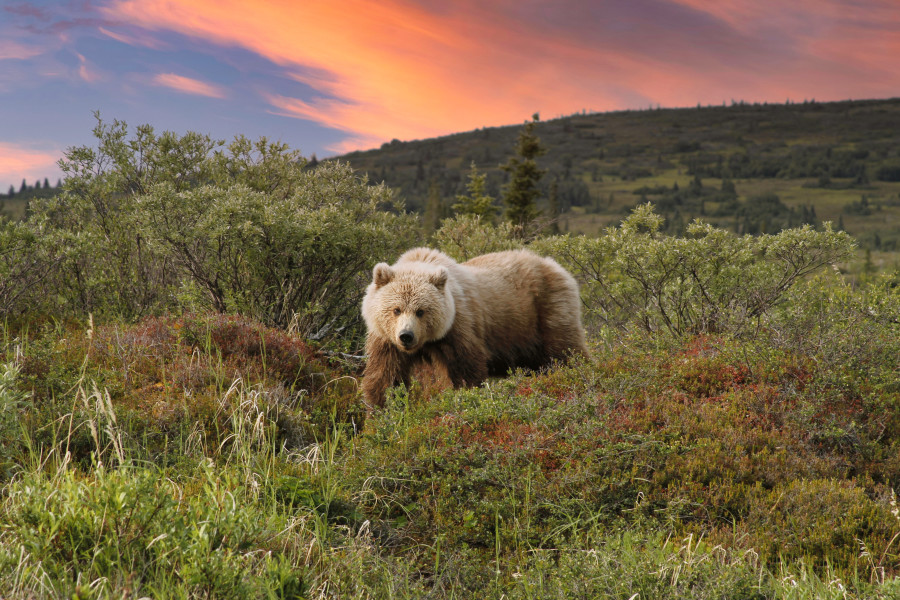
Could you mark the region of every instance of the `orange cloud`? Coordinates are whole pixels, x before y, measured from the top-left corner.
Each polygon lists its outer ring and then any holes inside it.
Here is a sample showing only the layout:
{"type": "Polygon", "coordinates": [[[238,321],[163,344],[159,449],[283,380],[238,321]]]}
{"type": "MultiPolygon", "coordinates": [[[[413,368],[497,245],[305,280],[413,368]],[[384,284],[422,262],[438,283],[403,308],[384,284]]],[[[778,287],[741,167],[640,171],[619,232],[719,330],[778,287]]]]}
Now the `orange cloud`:
{"type": "Polygon", "coordinates": [[[225,90],[221,87],[198,80],[171,73],[157,74],[152,81],[156,84],[171,88],[177,91],[189,94],[198,95],[214,98],[224,98],[226,94],[225,90]]]}
{"type": "MultiPolygon", "coordinates": [[[[266,97],[278,113],[311,120],[352,133],[359,142],[369,144],[394,138],[411,139],[524,120],[536,111],[553,116],[586,108],[607,109],[624,106],[616,91],[608,89],[600,73],[614,73],[633,82],[653,81],[659,66],[637,61],[610,48],[591,49],[579,46],[561,36],[496,27],[497,15],[473,14],[474,4],[456,12],[451,5],[438,16],[403,0],[306,1],[270,0],[248,5],[237,0],[121,0],[108,7],[108,16],[152,30],[171,30],[223,45],[239,45],[270,59],[319,92],[320,97],[311,101],[272,95],[266,97]]],[[[666,70],[673,77],[679,69],[666,70]]]]}
{"type": "Polygon", "coordinates": [[[39,179],[60,177],[61,172],[56,162],[62,157],[62,152],[52,152],[36,150],[15,144],[0,142],[0,193],[5,193],[9,185],[13,185],[17,191],[23,177],[30,184],[39,179]]]}
{"type": "MultiPolygon", "coordinates": [[[[838,0],[799,0],[787,13],[785,24],[801,30],[796,57],[768,50],[766,40],[753,38],[759,27],[768,26],[784,2],[736,0],[671,0],[729,25],[749,47],[763,54],[764,61],[744,57],[732,64],[715,48],[698,48],[688,36],[679,51],[692,52],[688,61],[674,52],[653,49],[655,33],[670,33],[666,23],[653,23],[652,15],[641,21],[627,48],[620,39],[584,28],[580,37],[563,28],[515,17],[521,4],[508,0],[486,3],[464,1],[443,3],[434,12],[411,0],[261,0],[250,5],[239,0],[115,0],[104,9],[108,17],[153,31],[173,31],[226,47],[239,45],[282,66],[286,74],[316,89],[317,97],[292,98],[270,93],[263,95],[275,113],[313,121],[348,132],[348,139],[332,150],[368,147],[393,138],[416,139],[493,125],[521,122],[537,111],[551,117],[586,109],[605,110],[653,105],[682,106],[739,99],[751,101],[782,99],[802,93],[824,101],[830,93],[841,95],[823,69],[833,60],[844,66],[856,59],[819,58],[804,54],[821,50],[822,32],[836,25],[832,17],[847,14],[838,0]]],[[[872,0],[886,7],[895,0],[872,0]]],[[[857,38],[849,34],[844,49],[857,38]]],[[[731,43],[726,31],[721,44],[731,43]]]]}

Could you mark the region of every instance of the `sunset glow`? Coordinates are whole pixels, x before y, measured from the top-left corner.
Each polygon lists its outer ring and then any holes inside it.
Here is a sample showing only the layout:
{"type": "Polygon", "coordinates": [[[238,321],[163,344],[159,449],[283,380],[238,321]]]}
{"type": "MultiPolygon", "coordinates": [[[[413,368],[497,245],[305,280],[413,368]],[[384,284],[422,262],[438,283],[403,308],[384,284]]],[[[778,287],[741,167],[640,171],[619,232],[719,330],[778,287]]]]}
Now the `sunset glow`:
{"type": "MultiPolygon", "coordinates": [[[[545,119],[576,112],[719,104],[733,101],[772,102],[894,97],[900,94],[900,11],[893,0],[804,0],[788,3],[765,0],[652,0],[591,3],[569,0],[554,2],[394,0],[262,0],[251,5],[237,0],[100,0],[87,8],[46,0],[22,1],[6,8],[0,31],[0,89],[7,89],[3,110],[29,113],[32,135],[41,120],[52,122],[67,114],[89,123],[92,110],[136,124],[146,122],[165,128],[187,128],[229,137],[235,134],[276,136],[307,153],[331,154],[376,146],[392,139],[419,139],[482,127],[519,123],[538,111],[545,119]],[[72,85],[68,93],[39,95],[42,86],[72,85]]],[[[23,140],[26,123],[19,134],[4,134],[7,144],[23,140]]],[[[72,145],[73,139],[61,138],[60,146],[72,145]]]]}

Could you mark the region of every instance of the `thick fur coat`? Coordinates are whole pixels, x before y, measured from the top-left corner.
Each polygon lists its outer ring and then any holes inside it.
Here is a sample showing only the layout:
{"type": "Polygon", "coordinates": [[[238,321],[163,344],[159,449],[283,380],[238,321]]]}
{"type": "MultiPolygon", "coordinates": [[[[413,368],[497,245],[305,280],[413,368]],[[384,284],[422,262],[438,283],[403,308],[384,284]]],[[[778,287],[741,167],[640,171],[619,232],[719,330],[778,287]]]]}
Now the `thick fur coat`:
{"type": "Polygon", "coordinates": [[[410,371],[419,362],[426,362],[444,372],[454,387],[478,385],[490,375],[504,375],[516,367],[536,369],[574,353],[587,354],[585,339],[581,322],[578,286],[573,277],[554,261],[524,250],[500,252],[479,256],[460,265],[437,249],[417,248],[404,253],[394,265],[377,264],[362,304],[362,313],[368,328],[366,348],[367,358],[363,384],[365,399],[370,408],[383,406],[386,388],[402,383],[410,384],[410,371]]]}

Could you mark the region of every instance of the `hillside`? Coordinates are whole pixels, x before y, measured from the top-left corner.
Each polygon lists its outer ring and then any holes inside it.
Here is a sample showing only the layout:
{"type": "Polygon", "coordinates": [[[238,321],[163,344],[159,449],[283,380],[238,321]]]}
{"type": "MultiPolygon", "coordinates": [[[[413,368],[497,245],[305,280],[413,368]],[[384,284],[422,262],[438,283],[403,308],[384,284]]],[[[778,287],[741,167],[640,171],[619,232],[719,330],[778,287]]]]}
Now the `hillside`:
{"type": "MultiPolygon", "coordinates": [[[[862,247],[877,250],[897,250],[900,237],[900,99],[773,105],[735,104],[731,106],[580,114],[539,123],[536,130],[548,152],[538,162],[545,170],[545,205],[551,181],[557,181],[561,229],[592,234],[617,221],[636,205],[649,199],[667,219],[669,232],[678,233],[692,218],[700,216],[718,225],[742,233],[770,232],[807,222],[833,221],[859,239],[862,247]]],[[[471,162],[488,174],[488,193],[499,199],[506,174],[498,168],[511,156],[520,126],[481,129],[430,140],[403,142],[395,140],[376,150],[350,153],[339,158],[398,190],[410,209],[423,212],[430,198],[440,200],[440,212],[447,217],[456,195],[464,192],[471,162]]]]}

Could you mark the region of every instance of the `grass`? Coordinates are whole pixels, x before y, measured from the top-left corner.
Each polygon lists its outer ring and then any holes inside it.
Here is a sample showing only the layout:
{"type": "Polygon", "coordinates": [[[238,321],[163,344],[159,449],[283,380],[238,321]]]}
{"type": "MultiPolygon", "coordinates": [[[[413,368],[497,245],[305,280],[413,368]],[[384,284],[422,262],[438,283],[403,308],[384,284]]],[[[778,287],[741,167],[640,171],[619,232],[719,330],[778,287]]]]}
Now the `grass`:
{"type": "Polygon", "coordinates": [[[517,373],[475,389],[452,391],[421,383],[392,394],[384,410],[367,417],[359,409],[355,365],[335,363],[323,353],[243,318],[203,315],[149,320],[133,325],[59,326],[15,332],[4,328],[0,375],[0,461],[3,465],[0,513],[0,593],[3,597],[534,598],[897,598],[900,593],[900,522],[895,491],[900,480],[900,387],[896,375],[897,337],[860,333],[833,344],[788,343],[789,331],[776,332],[763,343],[704,337],[672,342],[618,336],[594,345],[590,360],[540,373],[517,373]]]}

